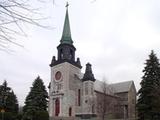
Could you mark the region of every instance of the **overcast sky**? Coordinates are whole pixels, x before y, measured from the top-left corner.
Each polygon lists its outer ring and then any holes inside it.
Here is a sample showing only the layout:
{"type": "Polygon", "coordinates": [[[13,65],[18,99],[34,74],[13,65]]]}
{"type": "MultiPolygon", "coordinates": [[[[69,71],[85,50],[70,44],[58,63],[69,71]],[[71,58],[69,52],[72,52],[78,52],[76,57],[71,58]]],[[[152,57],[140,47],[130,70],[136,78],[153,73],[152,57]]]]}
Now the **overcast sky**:
{"type": "MultiPolygon", "coordinates": [[[[70,5],[69,8],[69,14],[72,37],[74,45],[77,49],[76,53],[76,57],[80,57],[83,68],[81,72],[85,72],[85,65],[88,61],[92,64],[93,72],[96,79],[101,80],[105,77],[109,83],[114,83],[123,81],[134,80],[137,90],[139,88],[145,61],[153,49],[160,59],[160,6],[160,0],[86,0],[69,0],[70,5]]],[[[50,81],[50,69],[49,65],[53,55],[57,55],[57,47],[61,38],[65,14],[65,8],[66,0],[55,0],[54,6],[52,1],[48,0],[48,2],[43,5],[42,10],[44,15],[50,17],[43,23],[46,23],[55,29],[48,30],[30,26],[25,27],[28,37],[19,40],[19,42],[23,44],[25,48],[20,48],[16,46],[9,46],[17,52],[10,54],[0,51],[0,84],[2,84],[4,79],[8,82],[9,86],[12,87],[18,98],[20,104],[23,105],[26,96],[30,90],[33,80],[39,75],[43,79],[46,86],[47,87],[50,81]]]]}

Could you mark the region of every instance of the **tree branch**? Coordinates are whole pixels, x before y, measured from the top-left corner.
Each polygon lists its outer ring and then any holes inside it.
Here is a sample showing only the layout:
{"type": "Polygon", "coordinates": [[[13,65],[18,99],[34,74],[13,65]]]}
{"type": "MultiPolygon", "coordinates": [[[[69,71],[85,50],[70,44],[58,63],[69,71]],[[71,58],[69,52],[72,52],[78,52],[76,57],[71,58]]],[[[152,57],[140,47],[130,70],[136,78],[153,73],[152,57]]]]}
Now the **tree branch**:
{"type": "MultiPolygon", "coordinates": [[[[24,24],[28,24],[37,26],[43,28],[50,29],[51,27],[43,25],[39,23],[42,20],[47,19],[49,18],[43,18],[39,12],[40,9],[36,8],[32,8],[29,3],[31,1],[29,0],[4,0],[0,1],[0,42],[1,48],[3,45],[3,49],[5,49],[8,47],[4,47],[7,43],[10,44],[17,45],[15,46],[23,47],[21,44],[17,43],[16,38],[17,35],[20,36],[26,37],[27,35],[24,30],[23,25],[24,24]]],[[[37,0],[37,1],[42,2],[42,1],[37,0]]]]}

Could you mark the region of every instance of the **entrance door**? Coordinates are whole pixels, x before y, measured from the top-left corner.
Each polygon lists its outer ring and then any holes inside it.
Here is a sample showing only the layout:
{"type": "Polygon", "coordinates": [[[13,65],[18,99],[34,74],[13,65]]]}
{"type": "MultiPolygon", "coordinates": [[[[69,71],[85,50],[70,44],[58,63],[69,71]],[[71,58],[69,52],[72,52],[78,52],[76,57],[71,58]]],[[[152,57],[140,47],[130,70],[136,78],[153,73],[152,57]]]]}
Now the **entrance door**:
{"type": "Polygon", "coordinates": [[[69,111],[69,116],[72,116],[72,108],[70,106],[69,111]]]}
{"type": "Polygon", "coordinates": [[[60,100],[57,98],[55,101],[55,116],[58,116],[60,111],[60,100]]]}

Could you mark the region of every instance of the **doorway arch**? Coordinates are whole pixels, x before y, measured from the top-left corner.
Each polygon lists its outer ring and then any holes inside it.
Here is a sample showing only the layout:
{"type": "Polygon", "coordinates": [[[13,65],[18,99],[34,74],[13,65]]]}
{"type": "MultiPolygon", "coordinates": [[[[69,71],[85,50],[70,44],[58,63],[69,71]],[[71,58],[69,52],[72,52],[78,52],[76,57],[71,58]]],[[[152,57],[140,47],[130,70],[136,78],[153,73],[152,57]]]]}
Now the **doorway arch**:
{"type": "Polygon", "coordinates": [[[72,107],[69,107],[69,116],[72,116],[72,107]]]}
{"type": "Polygon", "coordinates": [[[55,101],[55,116],[58,116],[60,111],[60,100],[57,98],[55,101]]]}

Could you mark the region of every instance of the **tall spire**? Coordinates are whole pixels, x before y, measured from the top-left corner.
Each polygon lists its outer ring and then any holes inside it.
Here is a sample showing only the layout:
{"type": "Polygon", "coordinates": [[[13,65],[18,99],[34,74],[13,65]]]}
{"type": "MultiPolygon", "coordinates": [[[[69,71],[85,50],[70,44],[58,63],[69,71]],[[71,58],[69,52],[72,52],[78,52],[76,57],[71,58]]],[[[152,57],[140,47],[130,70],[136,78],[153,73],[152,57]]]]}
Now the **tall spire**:
{"type": "Polygon", "coordinates": [[[64,24],[62,37],[60,42],[62,43],[60,44],[72,44],[73,42],[71,37],[71,33],[69,21],[68,11],[68,7],[69,5],[67,1],[66,8],[66,13],[65,20],[64,24]]]}
{"type": "Polygon", "coordinates": [[[66,62],[67,62],[81,69],[82,67],[80,61],[80,60],[78,57],[76,61],[75,59],[75,53],[76,49],[73,44],[73,42],[71,36],[70,26],[69,22],[68,9],[68,5],[69,5],[67,2],[66,7],[66,14],[64,24],[62,37],[60,41],[60,43],[57,47],[58,53],[57,58],[56,60],[55,56],[53,56],[50,66],[52,67],[59,64],[66,62]]]}

